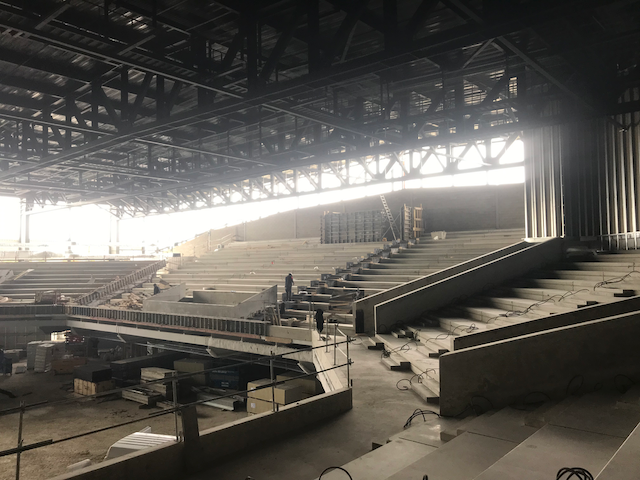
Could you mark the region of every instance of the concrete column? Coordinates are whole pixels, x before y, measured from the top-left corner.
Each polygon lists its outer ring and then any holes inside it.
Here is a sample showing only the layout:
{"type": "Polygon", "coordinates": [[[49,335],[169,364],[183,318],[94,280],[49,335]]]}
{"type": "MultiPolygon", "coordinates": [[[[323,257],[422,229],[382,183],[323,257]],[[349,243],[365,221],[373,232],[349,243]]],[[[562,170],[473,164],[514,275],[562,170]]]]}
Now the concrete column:
{"type": "MultiPolygon", "coordinates": [[[[20,220],[19,243],[22,244],[26,244],[30,243],[30,233],[29,224],[30,220],[29,209],[27,205],[26,200],[22,199],[20,203],[20,220]]],[[[29,250],[29,247],[25,247],[25,250],[29,250]]]]}

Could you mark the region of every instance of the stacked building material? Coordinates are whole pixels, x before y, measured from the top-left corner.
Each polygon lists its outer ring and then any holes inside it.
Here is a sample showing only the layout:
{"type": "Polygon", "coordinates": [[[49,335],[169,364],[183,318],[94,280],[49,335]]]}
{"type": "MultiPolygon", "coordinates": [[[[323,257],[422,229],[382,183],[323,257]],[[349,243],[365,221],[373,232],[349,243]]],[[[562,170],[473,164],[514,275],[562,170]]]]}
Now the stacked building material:
{"type": "Polygon", "coordinates": [[[256,414],[273,411],[273,402],[277,403],[277,409],[281,406],[288,405],[305,398],[301,385],[295,385],[281,384],[274,387],[270,387],[271,379],[261,379],[252,382],[248,382],[247,405],[247,410],[249,414],[256,414]]]}
{"type": "Polygon", "coordinates": [[[145,367],[141,369],[141,383],[144,387],[159,393],[163,395],[166,399],[171,400],[173,399],[173,385],[171,381],[171,378],[177,375],[177,371],[168,369],[156,367],[145,367]],[[154,383],[148,384],[148,382],[154,382],[165,379],[168,381],[167,382],[159,383],[154,383]]]}
{"type": "Polygon", "coordinates": [[[116,385],[123,386],[137,384],[140,382],[141,374],[141,368],[146,367],[153,367],[172,368],[174,360],[178,359],[184,354],[173,352],[164,352],[157,354],[115,361],[110,364],[116,385]]]}
{"type": "Polygon", "coordinates": [[[52,366],[52,362],[54,359],[61,358],[64,353],[64,343],[45,343],[37,346],[34,364],[34,372],[39,373],[47,372],[51,371],[52,366]]]}
{"type": "Polygon", "coordinates": [[[87,396],[90,395],[94,395],[112,390],[114,387],[113,380],[108,380],[100,382],[91,382],[83,380],[79,378],[74,378],[74,393],[87,396]]]}
{"type": "Polygon", "coordinates": [[[196,373],[183,382],[192,385],[204,386],[208,384],[207,379],[208,374],[202,371],[213,368],[213,360],[205,358],[201,359],[184,358],[179,360],[174,361],[173,366],[174,369],[181,374],[188,373],[196,373]]]}
{"type": "Polygon", "coordinates": [[[155,406],[157,402],[162,400],[162,394],[154,391],[147,388],[139,387],[134,388],[126,389],[122,391],[122,398],[134,401],[141,404],[151,406],[155,406]]]}
{"type": "Polygon", "coordinates": [[[74,377],[88,382],[99,383],[111,380],[112,376],[112,371],[110,367],[103,364],[91,363],[86,365],[81,366],[74,368],[74,377]]]}
{"type": "Polygon", "coordinates": [[[75,368],[79,366],[85,365],[87,361],[86,357],[75,357],[71,355],[65,355],[61,358],[53,359],[51,365],[51,369],[55,375],[68,374],[72,374],[75,368]]]}
{"type": "Polygon", "coordinates": [[[76,367],[73,372],[74,376],[74,392],[83,395],[93,395],[111,390],[115,387],[111,379],[112,373],[111,369],[105,365],[92,363],[76,367]]]}
{"type": "Polygon", "coordinates": [[[289,371],[276,376],[276,381],[286,381],[285,385],[299,386],[302,390],[303,394],[305,398],[316,395],[323,392],[322,386],[315,376],[305,376],[304,372],[297,372],[289,371]]]}
{"type": "Polygon", "coordinates": [[[46,341],[32,341],[27,344],[27,369],[32,370],[34,369],[36,354],[36,350],[39,345],[47,344],[52,342],[46,341]]]}

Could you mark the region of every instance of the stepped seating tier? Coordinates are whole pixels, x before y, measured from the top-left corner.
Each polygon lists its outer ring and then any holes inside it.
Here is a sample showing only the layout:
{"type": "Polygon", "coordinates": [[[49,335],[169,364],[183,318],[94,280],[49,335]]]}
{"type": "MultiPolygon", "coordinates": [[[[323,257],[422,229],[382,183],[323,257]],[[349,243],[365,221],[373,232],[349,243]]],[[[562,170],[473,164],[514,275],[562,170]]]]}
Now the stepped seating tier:
{"type": "MultiPolygon", "coordinates": [[[[490,410],[478,416],[471,414],[463,418],[440,418],[434,415],[416,416],[408,428],[390,437],[384,445],[342,466],[354,480],[399,480],[424,478],[454,480],[519,480],[523,478],[541,480],[556,478],[558,471],[566,467],[581,467],[590,472],[596,480],[629,480],[638,478],[638,451],[640,435],[640,408],[636,400],[631,410],[620,408],[625,396],[616,391],[602,392],[584,394],[580,397],[570,396],[561,401],[551,401],[526,407],[507,407],[500,410],[490,410]]],[[[343,471],[333,470],[322,476],[331,480],[346,477],[343,471]]]]}
{"type": "Polygon", "coordinates": [[[122,278],[155,262],[152,261],[89,261],[76,260],[67,262],[50,261],[46,262],[0,262],[0,269],[13,271],[14,277],[0,284],[0,297],[5,296],[13,300],[28,301],[33,301],[36,293],[41,292],[55,290],[69,297],[77,297],[89,293],[98,288],[113,281],[118,277],[122,278]]]}
{"type": "Polygon", "coordinates": [[[413,325],[396,326],[389,331],[379,331],[376,340],[385,344],[386,349],[397,362],[406,361],[411,362],[411,369],[417,376],[430,368],[428,378],[423,374],[426,384],[410,385],[416,394],[425,399],[429,396],[438,398],[439,380],[438,360],[429,357],[438,356],[438,349],[453,351],[453,341],[456,337],[524,322],[532,322],[550,315],[574,311],[585,306],[615,302],[640,292],[640,271],[636,270],[636,264],[640,265],[640,253],[605,253],[583,258],[569,259],[533,272],[506,285],[489,285],[485,292],[424,315],[422,320],[413,325]]]}
{"type": "Polygon", "coordinates": [[[419,243],[401,246],[387,246],[386,253],[379,253],[386,245],[379,243],[323,244],[316,238],[249,242],[233,242],[183,265],[178,269],[162,273],[161,278],[172,285],[185,283],[189,294],[193,290],[209,289],[258,292],[277,284],[280,295],[284,292],[284,278],[290,271],[294,277],[294,303],[288,306],[287,315],[304,319],[310,310],[328,307],[336,315],[346,319],[351,307],[344,297],[358,294],[368,296],[413,280],[478,256],[520,241],[524,232],[520,230],[495,230],[489,231],[448,233],[446,240],[421,239],[419,243]],[[319,301],[308,297],[304,292],[316,292],[316,285],[322,281],[323,275],[327,276],[326,285],[318,293],[331,295],[319,301]],[[347,270],[347,264],[355,265],[347,270]]]}

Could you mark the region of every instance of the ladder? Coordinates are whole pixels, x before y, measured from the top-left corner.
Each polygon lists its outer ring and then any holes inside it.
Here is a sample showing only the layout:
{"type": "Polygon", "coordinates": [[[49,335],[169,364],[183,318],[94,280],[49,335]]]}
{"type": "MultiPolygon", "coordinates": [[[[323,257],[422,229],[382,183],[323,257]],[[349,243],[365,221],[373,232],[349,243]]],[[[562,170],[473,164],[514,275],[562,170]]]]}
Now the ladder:
{"type": "Polygon", "coordinates": [[[386,199],[384,195],[380,195],[380,198],[382,202],[384,209],[386,215],[389,222],[390,228],[394,238],[394,240],[397,240],[397,238],[394,227],[394,223],[393,216],[388,206],[386,199]]]}

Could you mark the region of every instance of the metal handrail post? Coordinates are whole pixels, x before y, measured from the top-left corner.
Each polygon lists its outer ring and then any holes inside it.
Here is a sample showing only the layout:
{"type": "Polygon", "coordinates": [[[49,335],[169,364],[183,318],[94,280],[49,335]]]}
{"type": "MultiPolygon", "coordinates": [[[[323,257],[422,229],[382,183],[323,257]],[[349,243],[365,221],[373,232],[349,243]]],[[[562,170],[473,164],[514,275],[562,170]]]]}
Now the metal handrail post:
{"type": "MultiPolygon", "coordinates": [[[[175,410],[174,412],[175,428],[175,432],[176,442],[180,441],[179,422],[178,416],[177,399],[177,382],[174,378],[172,381],[172,385],[173,405],[175,410]]],[[[174,376],[178,373],[174,372],[173,374],[174,376]]]]}
{"type": "Polygon", "coordinates": [[[337,324],[335,324],[334,327],[334,367],[336,364],[337,344],[337,324]]]}
{"type": "MultiPolygon", "coordinates": [[[[18,449],[21,449],[23,445],[22,430],[23,432],[23,420],[25,408],[24,407],[24,401],[21,401],[20,405],[21,409],[20,408],[19,422],[18,441],[17,443],[18,449]]],[[[20,470],[21,450],[18,450],[16,458],[16,474],[15,476],[16,480],[19,480],[20,474],[20,470]]]]}
{"type": "Polygon", "coordinates": [[[271,352],[270,367],[271,386],[272,396],[272,411],[276,413],[275,391],[275,387],[274,366],[274,354],[275,353],[271,352]]]}
{"type": "Polygon", "coordinates": [[[351,388],[350,375],[350,364],[351,362],[349,354],[349,348],[350,338],[347,334],[346,353],[347,351],[347,386],[351,388]]]}

